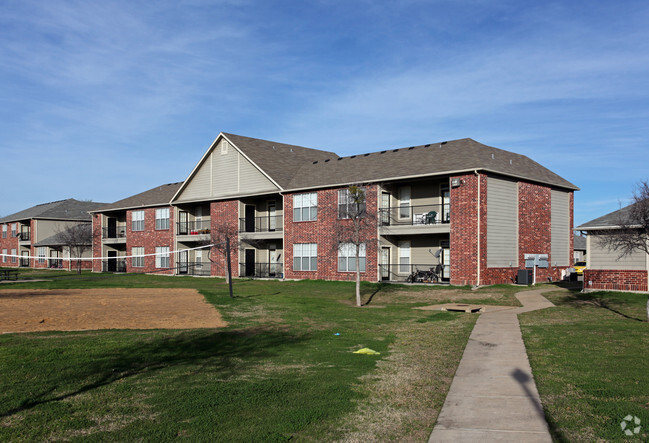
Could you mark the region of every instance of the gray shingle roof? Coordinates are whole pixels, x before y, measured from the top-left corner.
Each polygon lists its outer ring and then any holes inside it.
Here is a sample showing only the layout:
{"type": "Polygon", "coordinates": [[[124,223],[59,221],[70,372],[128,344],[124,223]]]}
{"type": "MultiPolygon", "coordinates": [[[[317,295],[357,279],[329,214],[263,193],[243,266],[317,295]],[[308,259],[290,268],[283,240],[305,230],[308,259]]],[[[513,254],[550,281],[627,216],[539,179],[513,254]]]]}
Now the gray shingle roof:
{"type": "Polygon", "coordinates": [[[551,185],[563,188],[575,190],[579,188],[526,156],[488,146],[467,138],[453,141],[383,151],[340,158],[336,156],[323,161],[313,161],[303,166],[295,173],[285,189],[292,190],[353,183],[360,183],[474,170],[483,170],[551,185]]]}
{"type": "Polygon", "coordinates": [[[328,158],[338,157],[336,153],[275,142],[236,135],[234,134],[222,133],[229,140],[260,168],[282,187],[286,188],[298,170],[306,164],[310,164],[314,161],[323,161],[328,158]]]}
{"type": "Polygon", "coordinates": [[[103,212],[117,210],[121,210],[145,207],[161,206],[165,206],[169,205],[171,200],[182,184],[182,182],[175,183],[165,184],[126,198],[104,206],[93,212],[103,212]]]}
{"type": "Polygon", "coordinates": [[[73,220],[90,221],[91,219],[89,212],[100,208],[105,204],[103,203],[80,201],[73,199],[68,199],[37,205],[32,207],[0,219],[0,223],[6,223],[24,220],[37,219],[68,220],[73,220]]]}
{"type": "Polygon", "coordinates": [[[627,213],[633,205],[630,205],[605,215],[592,220],[581,225],[575,228],[575,230],[594,230],[600,228],[614,228],[620,226],[620,220],[625,220],[627,213]]]}
{"type": "Polygon", "coordinates": [[[574,234],[574,250],[580,250],[584,251],[588,248],[587,247],[586,237],[579,235],[574,234]]]}

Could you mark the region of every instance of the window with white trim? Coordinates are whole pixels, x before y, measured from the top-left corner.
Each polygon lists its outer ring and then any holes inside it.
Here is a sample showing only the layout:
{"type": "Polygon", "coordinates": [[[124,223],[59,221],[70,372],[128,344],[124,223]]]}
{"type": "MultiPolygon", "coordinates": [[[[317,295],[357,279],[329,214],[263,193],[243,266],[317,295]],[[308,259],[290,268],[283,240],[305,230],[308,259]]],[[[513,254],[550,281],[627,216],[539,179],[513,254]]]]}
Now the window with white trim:
{"type": "MultiPolygon", "coordinates": [[[[15,249],[11,249],[11,263],[16,263],[17,261],[17,250],[15,249]]],[[[44,263],[44,260],[43,261],[44,263]]]]}
{"type": "Polygon", "coordinates": [[[19,224],[16,223],[12,224],[11,235],[13,237],[17,237],[17,231],[18,225],[19,224]]]}
{"type": "Polygon", "coordinates": [[[5,263],[7,262],[7,249],[3,249],[2,252],[2,262],[5,263]]]}
{"type": "Polygon", "coordinates": [[[156,209],[155,216],[155,230],[169,230],[169,208],[160,208],[156,209]]]}
{"type": "Polygon", "coordinates": [[[169,253],[169,247],[156,247],[156,265],[155,263],[156,268],[170,268],[169,253]]]}
{"type": "Polygon", "coordinates": [[[399,187],[398,193],[399,195],[399,218],[401,219],[410,218],[411,192],[410,186],[399,187]]]}
{"type": "Polygon", "coordinates": [[[46,251],[46,247],[38,247],[38,254],[37,252],[38,258],[38,262],[39,264],[43,264],[45,263],[46,251]]]}
{"type": "MultiPolygon", "coordinates": [[[[340,243],[338,250],[338,272],[356,272],[356,246],[352,243],[340,243]]],[[[359,266],[360,272],[365,272],[366,268],[366,248],[364,243],[359,246],[359,266]]]]}
{"type": "Polygon", "coordinates": [[[349,189],[343,189],[339,190],[338,195],[338,217],[342,219],[350,218],[355,216],[357,211],[362,218],[365,214],[366,208],[366,204],[364,196],[365,192],[364,188],[359,188],[363,194],[362,201],[358,203],[358,208],[353,196],[352,196],[349,189]]]}
{"type": "Polygon", "coordinates": [[[317,271],[317,243],[306,243],[304,244],[293,244],[293,271],[317,271]]]}
{"type": "Polygon", "coordinates": [[[7,226],[8,225],[4,224],[2,226],[2,238],[7,238],[7,226]]]}
{"type": "Polygon", "coordinates": [[[410,246],[410,241],[401,241],[398,243],[399,251],[399,273],[410,273],[410,253],[411,255],[410,246]]]}
{"type": "Polygon", "coordinates": [[[132,211],[131,215],[132,219],[132,231],[144,231],[144,226],[145,212],[142,210],[138,210],[136,211],[132,211]]]}
{"type": "Polygon", "coordinates": [[[132,247],[131,252],[132,257],[131,259],[132,267],[144,267],[144,247],[132,247]]]}
{"type": "Polygon", "coordinates": [[[299,222],[300,221],[310,221],[317,220],[317,193],[307,193],[305,194],[298,194],[293,196],[293,214],[294,216],[293,221],[299,222]]]}

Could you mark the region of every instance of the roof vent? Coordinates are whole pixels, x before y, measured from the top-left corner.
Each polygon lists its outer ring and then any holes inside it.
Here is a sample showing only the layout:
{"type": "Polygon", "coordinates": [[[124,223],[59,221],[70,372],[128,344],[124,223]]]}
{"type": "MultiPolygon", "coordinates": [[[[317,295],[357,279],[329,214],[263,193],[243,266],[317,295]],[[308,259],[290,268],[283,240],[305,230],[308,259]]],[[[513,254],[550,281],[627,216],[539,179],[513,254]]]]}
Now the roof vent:
{"type": "Polygon", "coordinates": [[[397,152],[400,150],[398,149],[394,149],[393,152],[397,152]]]}
{"type": "Polygon", "coordinates": [[[512,160],[510,158],[509,162],[511,166],[512,164],[512,160]]]}
{"type": "Polygon", "coordinates": [[[383,154],[387,152],[388,151],[383,150],[385,151],[381,151],[380,154],[383,154]]]}
{"type": "Polygon", "coordinates": [[[370,154],[371,153],[367,153],[363,155],[366,157],[370,155],[370,154]]]}
{"type": "Polygon", "coordinates": [[[326,159],[325,162],[329,162],[330,160],[331,159],[326,159]]]}
{"type": "Polygon", "coordinates": [[[492,152],[491,156],[492,160],[495,159],[495,156],[492,152]]]}
{"type": "Polygon", "coordinates": [[[356,155],[352,155],[350,158],[352,159],[356,157],[356,155]]]}
{"type": "Polygon", "coordinates": [[[408,150],[413,150],[414,149],[414,145],[413,147],[409,147],[408,150]]]}
{"type": "Polygon", "coordinates": [[[430,147],[430,144],[426,144],[425,147],[430,147]]]}
{"type": "Polygon", "coordinates": [[[447,144],[447,141],[442,141],[444,142],[441,142],[439,147],[441,148],[443,145],[447,144]]]}
{"type": "Polygon", "coordinates": [[[293,148],[290,148],[290,152],[294,152],[293,148]]]}
{"type": "Polygon", "coordinates": [[[319,162],[317,161],[313,161],[313,164],[317,164],[319,162]]]}
{"type": "Polygon", "coordinates": [[[343,159],[343,157],[339,157],[337,160],[339,161],[343,159]]]}

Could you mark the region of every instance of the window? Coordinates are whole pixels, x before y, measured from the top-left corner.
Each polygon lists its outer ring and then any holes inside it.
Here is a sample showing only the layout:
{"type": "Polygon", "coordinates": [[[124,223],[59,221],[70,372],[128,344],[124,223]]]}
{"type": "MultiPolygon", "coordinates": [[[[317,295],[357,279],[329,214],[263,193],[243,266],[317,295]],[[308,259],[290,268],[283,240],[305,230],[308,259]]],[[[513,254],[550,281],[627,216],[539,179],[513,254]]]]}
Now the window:
{"type": "Polygon", "coordinates": [[[308,243],[306,244],[294,244],[293,247],[293,270],[298,271],[317,271],[317,243],[308,243]]]}
{"type": "Polygon", "coordinates": [[[12,224],[11,235],[13,237],[17,237],[17,228],[18,224],[17,223],[13,223],[15,224],[12,224]]]}
{"type": "MultiPolygon", "coordinates": [[[[343,243],[339,245],[338,254],[338,272],[356,272],[356,246],[352,243],[343,243]]],[[[366,248],[364,243],[359,246],[359,264],[360,272],[365,272],[366,268],[366,248]]]]}
{"type": "Polygon", "coordinates": [[[399,188],[399,218],[403,219],[406,218],[410,218],[411,188],[408,186],[399,188]]]}
{"type": "MultiPolygon", "coordinates": [[[[11,263],[16,263],[17,261],[17,253],[16,249],[12,249],[11,252],[11,263]]],[[[44,247],[43,249],[45,249],[44,247]]],[[[44,263],[44,260],[43,261],[44,263]]]]}
{"type": "Polygon", "coordinates": [[[365,198],[365,191],[362,187],[359,192],[363,192],[362,201],[358,203],[358,207],[352,195],[350,194],[349,189],[343,189],[339,190],[338,195],[338,214],[339,218],[350,218],[355,216],[357,211],[362,218],[365,214],[366,207],[365,198]]]}
{"type": "Polygon", "coordinates": [[[5,263],[7,262],[7,249],[3,249],[2,252],[2,262],[5,263]]]}
{"type": "Polygon", "coordinates": [[[144,211],[140,210],[136,211],[133,211],[131,215],[132,215],[132,231],[144,231],[144,211]]]}
{"type": "Polygon", "coordinates": [[[400,241],[398,245],[399,247],[399,273],[410,273],[410,241],[400,241]]]}
{"type": "Polygon", "coordinates": [[[2,226],[2,238],[7,238],[7,226],[8,225],[4,224],[2,226]]]}
{"type": "Polygon", "coordinates": [[[312,221],[317,219],[317,193],[309,193],[307,194],[299,194],[293,196],[293,207],[294,221],[312,221]]]}
{"type": "Polygon", "coordinates": [[[156,209],[155,224],[156,222],[155,229],[158,230],[165,230],[169,229],[169,208],[162,208],[160,209],[156,209]]]}
{"type": "Polygon", "coordinates": [[[156,268],[169,268],[169,247],[156,247],[156,268]]]}
{"type": "Polygon", "coordinates": [[[133,246],[131,255],[133,256],[131,259],[132,267],[144,267],[144,247],[134,247],[133,246]]]}
{"type": "Polygon", "coordinates": [[[44,264],[45,262],[46,252],[46,248],[44,247],[39,247],[38,250],[38,263],[40,264],[44,264]]]}

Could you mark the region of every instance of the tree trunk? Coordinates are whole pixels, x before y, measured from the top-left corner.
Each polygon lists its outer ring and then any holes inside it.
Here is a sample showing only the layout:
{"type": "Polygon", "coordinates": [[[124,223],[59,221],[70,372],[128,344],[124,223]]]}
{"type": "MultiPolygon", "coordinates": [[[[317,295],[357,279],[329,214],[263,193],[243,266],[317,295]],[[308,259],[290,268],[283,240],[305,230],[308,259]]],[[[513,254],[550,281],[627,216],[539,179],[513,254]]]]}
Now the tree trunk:
{"type": "Polygon", "coordinates": [[[646,307],[647,313],[647,320],[649,323],[649,299],[648,297],[647,304],[647,309],[646,307]]]}

